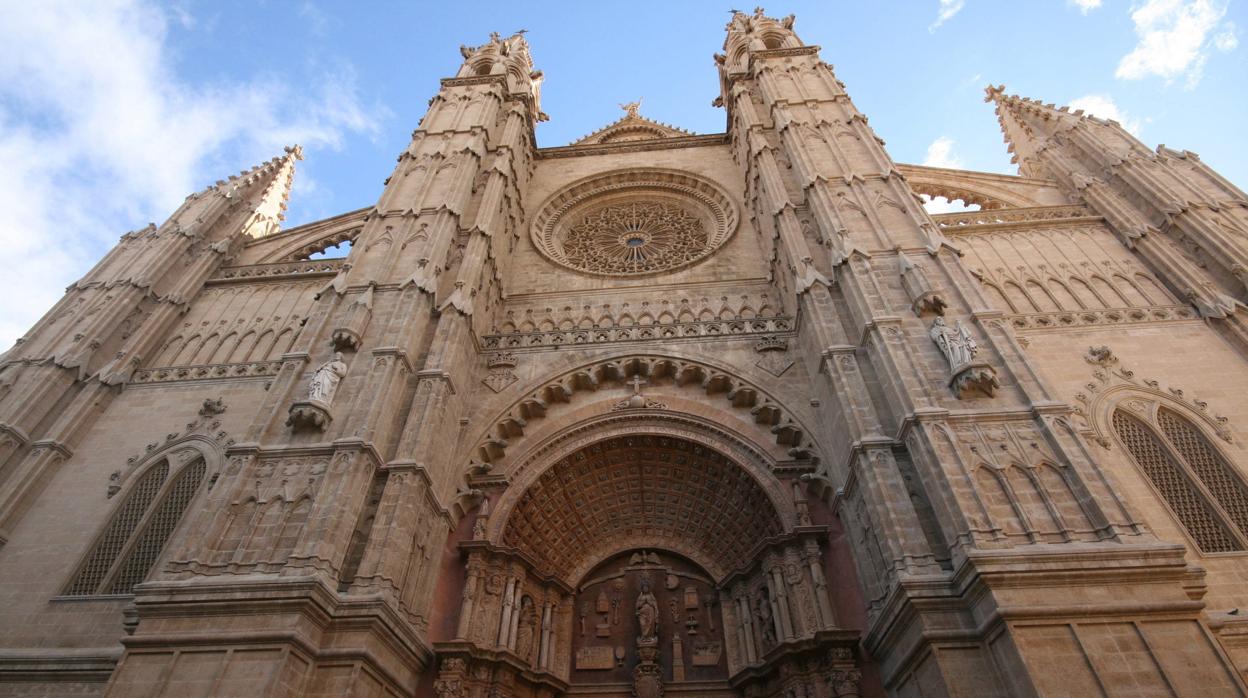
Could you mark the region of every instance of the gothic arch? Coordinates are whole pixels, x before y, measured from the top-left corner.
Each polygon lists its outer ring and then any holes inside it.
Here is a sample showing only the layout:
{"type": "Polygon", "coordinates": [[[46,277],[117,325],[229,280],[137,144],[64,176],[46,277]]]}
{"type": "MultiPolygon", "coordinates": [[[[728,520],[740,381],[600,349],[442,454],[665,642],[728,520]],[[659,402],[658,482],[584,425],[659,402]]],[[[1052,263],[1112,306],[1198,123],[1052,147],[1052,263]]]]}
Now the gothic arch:
{"type": "MultiPolygon", "coordinates": [[[[770,434],[778,446],[786,448],[790,456],[796,458],[818,458],[819,451],[808,429],[771,394],[729,369],[686,358],[646,355],[624,355],[595,361],[536,382],[536,386],[493,419],[473,449],[468,467],[488,463],[492,466],[508,460],[507,450],[516,438],[525,436],[527,427],[535,420],[551,416],[565,403],[571,403],[578,392],[595,392],[605,382],[616,381],[623,386],[632,377],[663,380],[664,389],[699,390],[708,397],[722,395],[730,411],[746,411],[753,423],[770,434]]],[[[701,399],[702,404],[723,411],[724,405],[701,399]]]]}
{"type": "Polygon", "coordinates": [[[317,253],[346,242],[354,242],[362,230],[367,215],[372,211],[371,207],[349,212],[253,240],[247,243],[244,254],[245,263],[253,264],[286,262],[304,260],[317,253]]]}
{"type": "Polygon", "coordinates": [[[193,434],[168,443],[162,448],[151,448],[143,458],[132,458],[125,471],[116,471],[110,478],[108,498],[116,499],[89,548],[85,550],[63,592],[67,596],[91,596],[103,594],[128,594],[152,572],[159,560],[168,553],[186,514],[207,483],[209,488],[224,461],[220,444],[205,435],[193,434]]]}
{"type": "Polygon", "coordinates": [[[1042,205],[1003,186],[993,186],[983,182],[969,182],[953,174],[936,170],[925,169],[920,171],[911,166],[906,166],[906,180],[913,192],[919,195],[926,195],[935,198],[944,197],[951,202],[960,199],[969,205],[973,204],[978,205],[984,210],[1019,208],[1042,205]]]}
{"type": "Polygon", "coordinates": [[[1210,411],[1208,402],[1187,396],[1184,390],[1170,387],[1164,390],[1158,381],[1136,376],[1135,372],[1118,365],[1118,360],[1107,347],[1092,348],[1085,358],[1100,367],[1092,373],[1095,381],[1085,385],[1086,391],[1076,395],[1075,415],[1079,431],[1104,448],[1110,449],[1115,440],[1112,436],[1112,415],[1119,406],[1134,400],[1154,411],[1162,407],[1172,410],[1198,425],[1207,433],[1226,443],[1233,441],[1227,418],[1210,411]]]}
{"type": "Polygon", "coordinates": [[[1243,474],[1192,420],[1168,407],[1129,398],[1113,410],[1111,420],[1118,441],[1197,548],[1204,553],[1241,552],[1248,548],[1248,484],[1243,474]]]}
{"type": "Polygon", "coordinates": [[[579,580],[593,567],[616,553],[635,548],[667,549],[691,559],[718,579],[747,563],[757,544],[791,529],[797,524],[796,508],[783,482],[772,472],[770,459],[760,447],[706,419],[690,415],[639,411],[598,416],[567,426],[530,449],[509,474],[482,535],[496,544],[522,549],[567,582],[579,580]],[[632,506],[634,517],[640,507],[653,512],[668,512],[665,525],[647,525],[639,519],[615,516],[591,526],[524,525],[535,517],[535,508],[548,507],[543,516],[549,516],[550,502],[533,503],[542,496],[564,502],[595,489],[592,500],[577,508],[598,511],[615,507],[617,515],[632,506]],[[677,511],[696,491],[695,502],[719,513],[707,526],[696,525],[684,535],[676,535],[672,527],[677,511]],[[570,543],[528,540],[540,531],[576,539],[575,551],[549,552],[551,546],[567,547],[570,543]],[[605,490],[613,471],[637,490],[621,491],[615,500],[605,490]],[[668,484],[653,493],[654,500],[640,501],[647,479],[668,484]],[[590,530],[604,534],[603,541],[579,541],[590,530]],[[731,552],[708,549],[707,535],[731,552]],[[628,449],[629,459],[610,456],[628,449]],[[555,566],[547,558],[554,556],[563,561],[555,566]],[[699,477],[691,476],[689,468],[698,469],[699,477]]]}

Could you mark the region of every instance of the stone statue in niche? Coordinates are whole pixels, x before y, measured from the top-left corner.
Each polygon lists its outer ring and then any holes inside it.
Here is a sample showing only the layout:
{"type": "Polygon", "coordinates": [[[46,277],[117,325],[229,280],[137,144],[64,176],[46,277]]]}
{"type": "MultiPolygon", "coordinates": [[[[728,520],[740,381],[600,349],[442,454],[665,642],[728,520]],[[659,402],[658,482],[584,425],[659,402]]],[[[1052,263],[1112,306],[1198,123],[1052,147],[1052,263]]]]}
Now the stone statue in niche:
{"type": "Polygon", "coordinates": [[[537,619],[536,611],[530,597],[526,596],[522,598],[520,614],[521,614],[519,626],[517,630],[516,653],[523,661],[530,662],[533,648],[537,619]]]}
{"type": "Polygon", "coordinates": [[[769,597],[765,594],[757,600],[757,616],[762,637],[762,643],[765,648],[769,648],[775,645],[776,641],[775,631],[769,597]]]}
{"type": "Polygon", "coordinates": [[[642,577],[640,584],[640,589],[635,606],[635,610],[639,625],[638,642],[649,642],[657,640],[658,603],[651,589],[651,583],[648,577],[642,577]]]}
{"type": "Polygon", "coordinates": [[[321,403],[327,405],[331,404],[340,382],[347,375],[347,367],[343,360],[343,354],[336,351],[332,358],[316,369],[309,383],[308,392],[308,400],[321,403]]]}
{"type": "Polygon", "coordinates": [[[955,372],[972,361],[979,348],[970,333],[960,320],[956,321],[955,327],[949,327],[943,317],[937,316],[928,333],[949,362],[951,370],[955,372]]]}

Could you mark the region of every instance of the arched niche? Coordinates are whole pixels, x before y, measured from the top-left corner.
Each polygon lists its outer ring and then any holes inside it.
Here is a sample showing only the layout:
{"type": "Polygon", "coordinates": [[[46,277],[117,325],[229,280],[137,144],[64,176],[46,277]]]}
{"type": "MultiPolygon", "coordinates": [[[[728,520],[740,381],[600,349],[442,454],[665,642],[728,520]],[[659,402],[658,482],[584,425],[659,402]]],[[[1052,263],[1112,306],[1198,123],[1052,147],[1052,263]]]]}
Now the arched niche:
{"type": "Polygon", "coordinates": [[[664,683],[727,681],[728,669],[724,634],[725,624],[718,591],[708,572],[694,562],[666,549],[640,548],[619,552],[598,563],[577,585],[573,595],[573,621],[569,683],[574,685],[603,687],[631,685],[639,657],[637,643],[642,613],[654,612],[658,650],[657,666],[664,683]],[[652,603],[652,610],[642,608],[652,603]]]}
{"type": "Polygon", "coordinates": [[[589,568],[614,552],[647,546],[678,550],[718,578],[749,563],[756,547],[787,528],[779,509],[792,510],[774,476],[762,481],[754,468],[744,467],[705,435],[677,422],[645,424],[643,420],[621,420],[613,424],[596,424],[591,439],[573,441],[544,455],[545,466],[524,472],[500,499],[491,537],[505,546],[519,550],[548,573],[568,581],[581,578],[589,568]]]}

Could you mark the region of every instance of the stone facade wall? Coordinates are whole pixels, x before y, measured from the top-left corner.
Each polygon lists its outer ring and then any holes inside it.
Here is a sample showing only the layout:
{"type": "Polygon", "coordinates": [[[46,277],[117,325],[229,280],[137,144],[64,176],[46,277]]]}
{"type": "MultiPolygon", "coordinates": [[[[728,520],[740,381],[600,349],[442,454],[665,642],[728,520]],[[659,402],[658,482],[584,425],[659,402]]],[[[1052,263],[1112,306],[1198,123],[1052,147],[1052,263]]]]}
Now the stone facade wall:
{"type": "Polygon", "coordinates": [[[718,65],[730,132],[699,137],[642,117],[634,103],[620,120],[567,147],[536,148],[542,78],[521,34],[462,49],[463,65],[440,89],[375,206],[278,233],[297,150],[193,196],[163,225],[129,233],[0,363],[0,694],[425,696],[696,695],[814,698],[879,695],[1245,694],[1248,628],[1240,619],[1248,546],[1248,397],[1244,195],[1187,153],[1146,150],[1116,125],[989,90],[1025,178],[895,164],[827,64],[793,32],[794,19],[733,13],[718,65]],[[1117,432],[1124,420],[1186,430],[1141,462],[1117,432]],[[982,210],[930,217],[917,195],[959,198],[982,210]],[[349,239],[347,259],[309,260],[307,256],[349,239]]]}

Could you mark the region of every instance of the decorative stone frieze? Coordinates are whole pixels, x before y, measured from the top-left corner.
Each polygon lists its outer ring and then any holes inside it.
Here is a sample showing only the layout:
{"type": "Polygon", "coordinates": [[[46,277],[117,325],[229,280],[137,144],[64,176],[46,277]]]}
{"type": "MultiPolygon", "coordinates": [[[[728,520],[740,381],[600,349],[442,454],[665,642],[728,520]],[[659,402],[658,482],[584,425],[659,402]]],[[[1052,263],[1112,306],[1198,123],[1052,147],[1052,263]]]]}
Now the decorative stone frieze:
{"type": "Polygon", "coordinates": [[[244,363],[141,369],[134,372],[130,380],[132,384],[166,383],[180,381],[211,380],[272,377],[276,375],[282,367],[283,362],[279,360],[244,363]]]}

